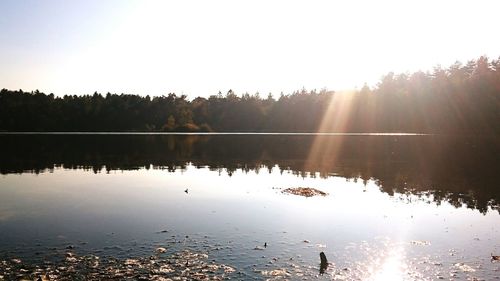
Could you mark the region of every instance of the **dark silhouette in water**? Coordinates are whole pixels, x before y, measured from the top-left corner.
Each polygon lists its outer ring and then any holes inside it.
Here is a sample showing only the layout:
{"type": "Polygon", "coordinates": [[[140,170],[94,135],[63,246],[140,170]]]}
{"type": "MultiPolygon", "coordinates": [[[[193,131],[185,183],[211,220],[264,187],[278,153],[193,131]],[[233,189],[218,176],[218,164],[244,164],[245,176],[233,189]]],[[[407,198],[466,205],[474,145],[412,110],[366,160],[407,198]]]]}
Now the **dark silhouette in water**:
{"type": "Polygon", "coordinates": [[[327,270],[328,266],[328,262],[325,254],[323,253],[325,252],[321,252],[320,255],[320,274],[322,275],[327,270]]]}
{"type": "Polygon", "coordinates": [[[500,256],[496,255],[493,255],[493,253],[491,253],[491,259],[492,263],[494,261],[500,261],[500,256]]]}

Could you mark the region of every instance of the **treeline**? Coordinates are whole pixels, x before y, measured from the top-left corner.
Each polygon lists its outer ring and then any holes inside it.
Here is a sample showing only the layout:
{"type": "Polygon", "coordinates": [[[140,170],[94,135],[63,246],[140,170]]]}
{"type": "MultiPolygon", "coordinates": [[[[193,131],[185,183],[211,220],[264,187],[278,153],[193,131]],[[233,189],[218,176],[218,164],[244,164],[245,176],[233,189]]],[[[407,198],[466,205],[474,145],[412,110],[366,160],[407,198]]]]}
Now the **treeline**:
{"type": "Polygon", "coordinates": [[[274,98],[270,93],[266,98],[257,94],[244,94],[240,96],[230,90],[225,95],[221,93],[205,98],[199,97],[189,101],[185,95],[169,94],[165,96],[156,97],[121,94],[66,95],[58,98],[52,94],[47,95],[38,91],[31,92],[15,91],[4,89],[0,91],[0,130],[5,131],[180,131],[261,132],[409,132],[436,133],[471,133],[498,134],[500,129],[500,58],[495,60],[482,57],[463,64],[457,62],[447,68],[436,67],[432,72],[420,72],[396,75],[391,72],[383,78],[373,90],[366,86],[353,92],[311,91],[303,90],[274,98]]]}

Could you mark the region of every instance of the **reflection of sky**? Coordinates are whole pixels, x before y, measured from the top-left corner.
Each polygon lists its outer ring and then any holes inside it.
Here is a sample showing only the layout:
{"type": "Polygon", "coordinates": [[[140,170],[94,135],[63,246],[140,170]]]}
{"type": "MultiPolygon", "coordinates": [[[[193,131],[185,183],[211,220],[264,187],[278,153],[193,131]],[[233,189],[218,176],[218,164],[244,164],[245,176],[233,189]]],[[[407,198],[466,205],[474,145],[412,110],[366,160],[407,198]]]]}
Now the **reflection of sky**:
{"type": "Polygon", "coordinates": [[[90,171],[56,169],[53,173],[8,175],[0,179],[0,248],[36,241],[56,241],[56,237],[66,237],[68,241],[87,241],[90,248],[103,246],[107,243],[118,244],[128,241],[148,242],[156,231],[167,229],[170,233],[192,235],[203,234],[214,236],[219,242],[231,240],[247,249],[266,242],[292,248],[298,246],[297,242],[308,240],[314,245],[324,245],[329,256],[354,255],[345,247],[382,237],[388,237],[397,247],[390,247],[383,251],[385,255],[376,262],[378,270],[373,270],[372,274],[381,278],[389,274],[397,274],[405,264],[405,256],[423,252],[445,257],[450,249],[461,249],[471,258],[488,257],[491,252],[500,250],[499,227],[500,218],[496,212],[489,212],[485,215],[466,208],[456,208],[445,202],[438,206],[412,196],[397,195],[393,197],[380,191],[374,182],[348,181],[340,177],[321,178],[299,177],[275,168],[270,174],[267,169],[245,173],[239,169],[229,177],[225,171],[220,172],[188,166],[185,170],[171,173],[164,170],[121,171],[95,174],[90,171]],[[327,197],[306,198],[281,194],[280,189],[299,186],[313,187],[329,193],[327,197]],[[419,247],[411,245],[410,241],[429,241],[432,245],[419,247]],[[112,239],[107,239],[110,233],[114,235],[112,239]],[[380,267],[388,270],[380,272],[380,267]]]}

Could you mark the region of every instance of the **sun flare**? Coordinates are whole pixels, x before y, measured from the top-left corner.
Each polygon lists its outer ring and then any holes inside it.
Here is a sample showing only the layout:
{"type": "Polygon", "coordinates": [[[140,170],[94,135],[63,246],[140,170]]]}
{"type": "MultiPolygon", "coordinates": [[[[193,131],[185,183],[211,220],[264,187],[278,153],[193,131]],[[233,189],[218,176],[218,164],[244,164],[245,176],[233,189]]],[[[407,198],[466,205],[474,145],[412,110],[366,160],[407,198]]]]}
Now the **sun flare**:
{"type": "MultiPolygon", "coordinates": [[[[329,133],[344,132],[348,121],[349,114],[352,108],[351,104],[354,93],[350,91],[346,91],[344,92],[334,93],[327,108],[319,126],[317,132],[322,133],[329,133]]],[[[317,135],[313,143],[309,155],[305,164],[305,170],[314,170],[313,167],[323,167],[326,169],[330,169],[336,165],[336,158],[338,157],[338,153],[342,147],[343,138],[340,137],[334,141],[330,138],[325,138],[320,135],[317,135]]]]}
{"type": "Polygon", "coordinates": [[[383,261],[382,265],[376,265],[377,268],[373,274],[373,276],[369,278],[369,280],[376,281],[396,281],[407,280],[407,266],[404,260],[402,249],[395,249],[388,254],[383,261]]]}

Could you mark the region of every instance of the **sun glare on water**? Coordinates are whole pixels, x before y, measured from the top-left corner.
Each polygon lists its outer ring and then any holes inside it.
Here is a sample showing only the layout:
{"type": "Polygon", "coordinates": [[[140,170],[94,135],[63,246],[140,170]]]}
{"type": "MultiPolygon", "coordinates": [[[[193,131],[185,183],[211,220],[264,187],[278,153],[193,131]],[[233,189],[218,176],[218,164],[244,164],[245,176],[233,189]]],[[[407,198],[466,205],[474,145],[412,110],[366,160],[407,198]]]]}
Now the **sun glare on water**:
{"type": "Polygon", "coordinates": [[[384,260],[383,258],[380,265],[377,261],[372,266],[372,276],[367,280],[379,281],[408,280],[407,270],[407,266],[404,260],[404,257],[402,249],[395,249],[390,252],[384,260]]]}

